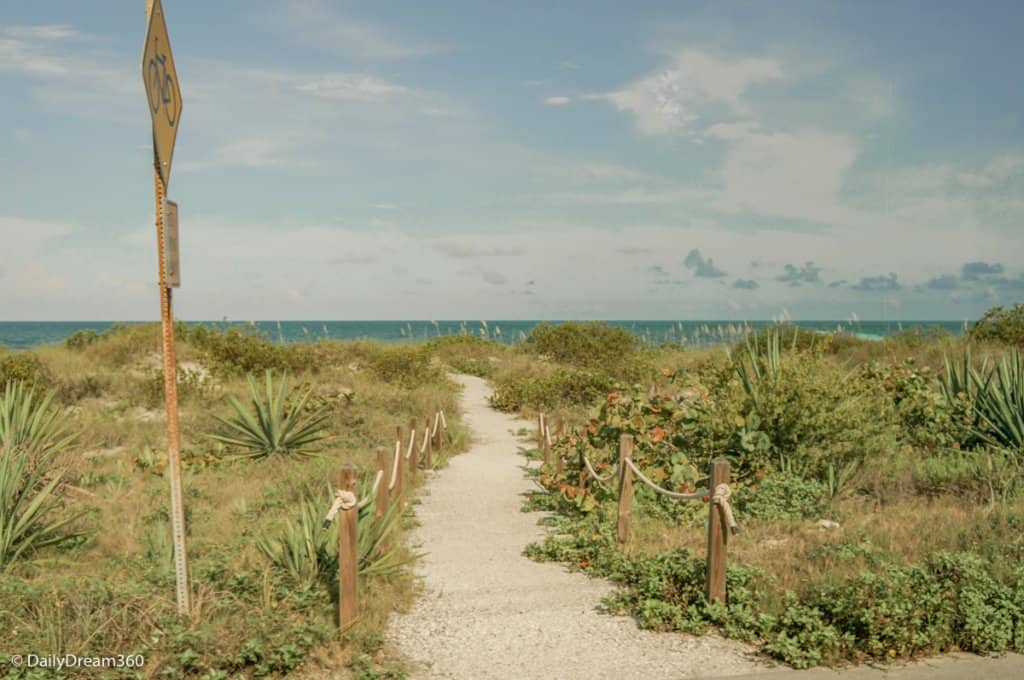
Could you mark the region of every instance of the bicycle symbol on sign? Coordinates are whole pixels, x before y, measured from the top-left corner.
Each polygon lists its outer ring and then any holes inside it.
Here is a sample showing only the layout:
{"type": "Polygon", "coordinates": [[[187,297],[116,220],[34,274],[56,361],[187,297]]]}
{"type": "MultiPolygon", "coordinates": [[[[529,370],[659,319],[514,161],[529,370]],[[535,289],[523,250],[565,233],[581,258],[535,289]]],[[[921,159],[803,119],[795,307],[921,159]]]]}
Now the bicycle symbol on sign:
{"type": "Polygon", "coordinates": [[[173,127],[175,124],[178,112],[178,103],[176,99],[176,91],[173,78],[167,71],[167,54],[159,54],[158,39],[154,37],[154,50],[155,56],[148,61],[148,76],[150,103],[153,114],[157,114],[162,106],[164,109],[168,124],[173,127]]]}

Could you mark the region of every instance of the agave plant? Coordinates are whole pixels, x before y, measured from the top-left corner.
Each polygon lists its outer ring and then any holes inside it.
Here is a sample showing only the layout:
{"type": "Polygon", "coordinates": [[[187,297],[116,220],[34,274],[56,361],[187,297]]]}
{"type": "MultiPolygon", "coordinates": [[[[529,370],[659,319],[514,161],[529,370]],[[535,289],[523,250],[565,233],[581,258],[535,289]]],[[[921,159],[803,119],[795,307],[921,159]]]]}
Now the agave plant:
{"type": "MultiPolygon", "coordinates": [[[[257,549],[274,564],[288,572],[301,583],[310,584],[317,581],[332,582],[337,579],[339,530],[337,521],[326,528],[322,526],[324,515],[333,501],[333,493],[329,485],[321,492],[309,492],[301,502],[294,520],[288,520],[277,536],[260,538],[257,542],[257,549]]],[[[359,493],[360,498],[371,497],[371,501],[358,511],[358,572],[364,576],[383,576],[393,574],[417,556],[403,558],[395,548],[388,546],[388,538],[396,526],[401,515],[400,499],[393,499],[385,513],[379,520],[375,516],[372,490],[364,483],[359,493]]]]}
{"type": "Polygon", "coordinates": [[[966,399],[972,404],[976,423],[969,427],[971,433],[985,442],[1024,453],[1024,359],[1015,347],[1008,355],[990,364],[987,358],[978,369],[973,368],[969,348],[965,348],[958,364],[946,356],[945,361],[946,373],[940,381],[941,390],[950,404],[962,403],[966,399]]]}
{"type": "Polygon", "coordinates": [[[58,491],[62,475],[53,471],[53,455],[65,449],[75,437],[64,430],[60,412],[51,408],[52,395],[37,398],[35,392],[19,382],[7,384],[0,402],[0,570],[6,570],[20,559],[42,548],[58,544],[75,537],[62,530],[79,516],[62,511],[58,491]]]}
{"type": "Polygon", "coordinates": [[[226,430],[222,433],[210,435],[210,438],[240,452],[240,457],[253,458],[262,458],[278,455],[291,455],[306,456],[315,454],[321,444],[327,437],[323,431],[330,416],[325,408],[310,414],[305,414],[305,406],[312,392],[312,387],[293,396],[289,393],[287,387],[287,373],[282,376],[279,384],[275,389],[272,371],[267,371],[265,377],[265,390],[260,390],[251,375],[249,379],[251,410],[246,408],[233,396],[227,397],[236,413],[230,418],[216,417],[226,430]]]}

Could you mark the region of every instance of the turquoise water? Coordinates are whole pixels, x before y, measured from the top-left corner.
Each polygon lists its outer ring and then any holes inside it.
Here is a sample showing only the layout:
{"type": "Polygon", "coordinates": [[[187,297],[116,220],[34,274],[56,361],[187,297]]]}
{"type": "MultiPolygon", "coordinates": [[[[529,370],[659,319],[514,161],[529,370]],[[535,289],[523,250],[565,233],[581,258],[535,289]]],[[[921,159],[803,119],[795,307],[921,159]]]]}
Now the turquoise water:
{"type": "MultiPolygon", "coordinates": [[[[274,341],[287,342],[313,341],[325,338],[339,340],[370,339],[392,342],[428,339],[442,335],[468,334],[506,342],[517,342],[540,321],[489,320],[485,321],[421,321],[313,321],[195,322],[224,327],[254,328],[274,341]]],[[[744,326],[756,330],[774,322],[770,321],[661,321],[619,320],[606,323],[625,328],[652,343],[680,343],[690,346],[705,346],[732,341],[739,337],[744,326]]],[[[64,322],[60,321],[32,322],[0,322],[0,344],[9,348],[23,349],[62,341],[78,330],[91,329],[100,332],[112,326],[114,322],[64,322]]],[[[823,320],[791,322],[809,331],[828,332],[841,328],[867,339],[879,339],[903,330],[938,328],[952,334],[960,334],[964,328],[964,322],[948,321],[848,321],[823,320]]]]}

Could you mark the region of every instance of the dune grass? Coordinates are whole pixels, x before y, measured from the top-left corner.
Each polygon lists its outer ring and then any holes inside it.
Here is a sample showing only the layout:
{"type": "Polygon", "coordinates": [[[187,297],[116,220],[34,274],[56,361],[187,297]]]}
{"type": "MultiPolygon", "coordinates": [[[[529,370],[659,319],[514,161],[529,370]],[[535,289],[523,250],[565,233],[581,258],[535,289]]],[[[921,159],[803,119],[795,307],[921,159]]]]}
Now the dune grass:
{"type": "MultiPolygon", "coordinates": [[[[301,582],[258,550],[259,540],[280,536],[309,497],[335,482],[342,463],[355,463],[364,481],[372,479],[376,447],[392,444],[395,427],[445,408],[451,439],[435,466],[465,447],[468,439],[459,421],[456,386],[445,375],[446,367],[420,346],[394,348],[378,343],[322,342],[282,347],[249,336],[237,347],[209,332],[198,338],[184,328],[178,350],[184,491],[193,611],[185,621],[175,616],[165,444],[166,436],[157,326],[139,325],[6,356],[28,357],[26,365],[43,367],[36,377],[40,387],[54,391],[63,426],[78,436],[63,462],[64,472],[53,489],[63,515],[74,519],[64,530],[74,539],[33,552],[0,576],[0,633],[5,653],[145,654],[145,676],[218,677],[283,674],[302,666],[350,666],[365,674],[399,672],[400,664],[382,644],[388,614],[408,606],[415,590],[407,568],[361,578],[361,619],[340,638],[335,628],[336,589],[328,582],[301,582]],[[247,401],[250,391],[247,369],[290,370],[289,385],[307,399],[287,401],[287,407],[322,413],[326,446],[311,457],[272,456],[256,461],[237,460],[235,447],[211,438],[234,413],[229,398],[247,401]]],[[[390,533],[396,563],[413,558],[403,539],[411,518],[405,515],[390,533]]]]}

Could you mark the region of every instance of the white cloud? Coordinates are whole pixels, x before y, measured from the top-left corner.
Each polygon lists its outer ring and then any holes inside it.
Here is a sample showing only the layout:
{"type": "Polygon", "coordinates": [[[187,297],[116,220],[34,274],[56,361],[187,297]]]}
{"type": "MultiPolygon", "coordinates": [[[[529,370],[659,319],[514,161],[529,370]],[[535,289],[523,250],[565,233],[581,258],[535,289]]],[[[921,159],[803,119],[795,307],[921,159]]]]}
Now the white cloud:
{"type": "Polygon", "coordinates": [[[603,99],[612,103],[620,110],[632,113],[641,132],[654,135],[682,132],[703,116],[714,105],[722,106],[733,115],[746,115],[750,110],[744,98],[748,90],[758,84],[783,78],[782,67],[776,61],[768,59],[742,59],[730,61],[696,50],[685,50],[677,55],[670,67],[656,74],[640,79],[622,90],[608,93],[588,95],[588,99],[603,99]]]}
{"type": "Polygon", "coordinates": [[[543,103],[554,106],[562,106],[570,103],[571,99],[566,96],[552,96],[545,99],[543,103]]]}
{"type": "Polygon", "coordinates": [[[318,77],[314,80],[296,85],[295,89],[302,93],[330,99],[365,101],[379,101],[396,96],[407,94],[411,92],[408,88],[380,80],[364,74],[325,74],[318,77]]]}

